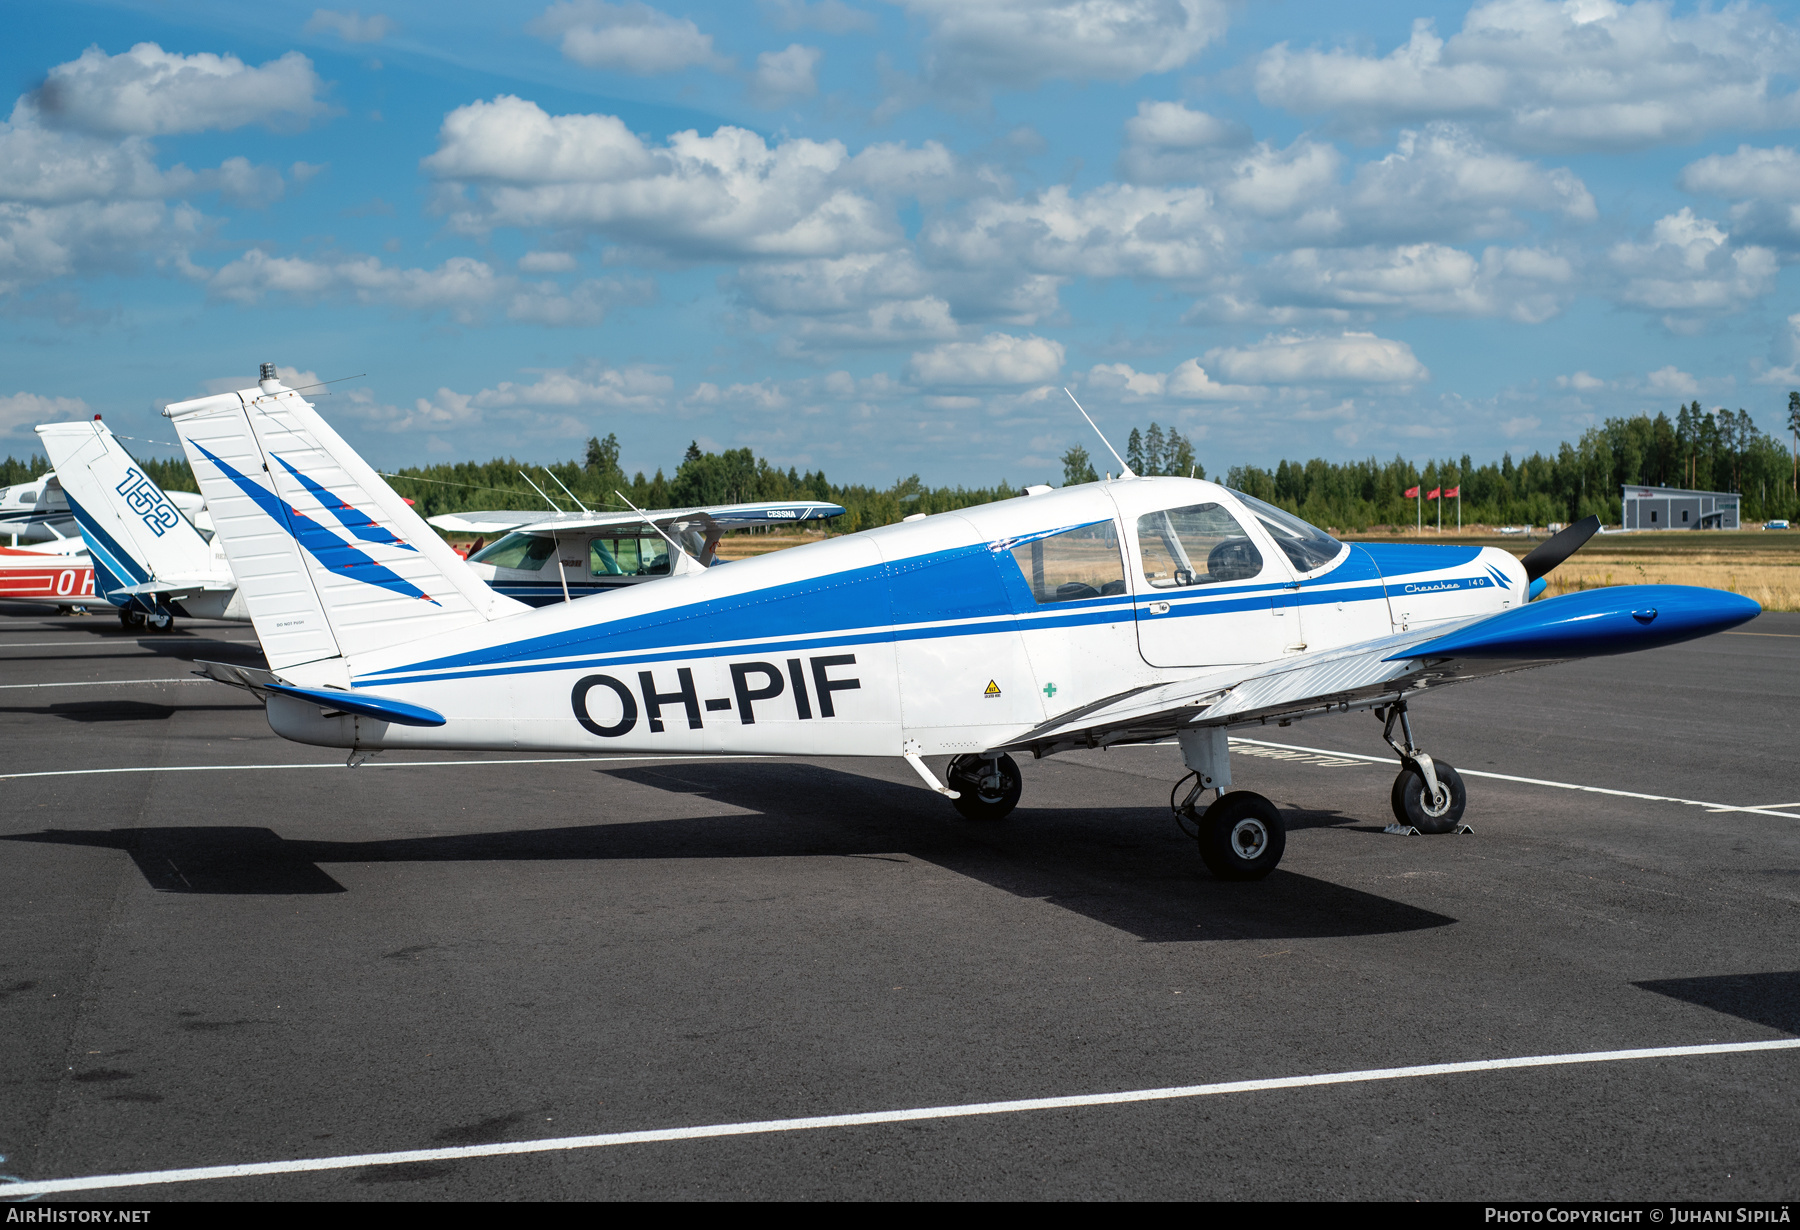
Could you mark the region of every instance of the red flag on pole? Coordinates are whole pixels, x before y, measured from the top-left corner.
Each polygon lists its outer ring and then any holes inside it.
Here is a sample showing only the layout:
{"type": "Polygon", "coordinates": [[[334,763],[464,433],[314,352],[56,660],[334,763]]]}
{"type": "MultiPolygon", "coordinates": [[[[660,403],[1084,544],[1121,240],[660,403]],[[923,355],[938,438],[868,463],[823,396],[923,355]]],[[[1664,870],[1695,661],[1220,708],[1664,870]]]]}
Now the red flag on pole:
{"type": "Polygon", "coordinates": [[[1440,498],[1441,489],[1433,489],[1424,497],[1435,500],[1440,498]]]}
{"type": "Polygon", "coordinates": [[[1444,498],[1460,498],[1460,486],[1444,490],[1442,494],[1444,498]]]}
{"type": "Polygon", "coordinates": [[[1403,494],[1404,498],[1417,498],[1420,490],[1419,486],[1415,486],[1405,490],[1403,494]]]}

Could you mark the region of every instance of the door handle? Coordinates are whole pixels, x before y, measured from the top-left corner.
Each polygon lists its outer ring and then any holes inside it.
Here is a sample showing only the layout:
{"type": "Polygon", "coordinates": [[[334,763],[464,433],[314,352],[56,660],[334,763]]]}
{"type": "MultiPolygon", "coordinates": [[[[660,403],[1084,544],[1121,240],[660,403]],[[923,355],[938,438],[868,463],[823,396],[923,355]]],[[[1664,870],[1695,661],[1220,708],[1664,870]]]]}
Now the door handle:
{"type": "Polygon", "coordinates": [[[1153,601],[1147,608],[1150,614],[1156,615],[1167,614],[1171,608],[1171,604],[1166,601],[1153,601]]]}

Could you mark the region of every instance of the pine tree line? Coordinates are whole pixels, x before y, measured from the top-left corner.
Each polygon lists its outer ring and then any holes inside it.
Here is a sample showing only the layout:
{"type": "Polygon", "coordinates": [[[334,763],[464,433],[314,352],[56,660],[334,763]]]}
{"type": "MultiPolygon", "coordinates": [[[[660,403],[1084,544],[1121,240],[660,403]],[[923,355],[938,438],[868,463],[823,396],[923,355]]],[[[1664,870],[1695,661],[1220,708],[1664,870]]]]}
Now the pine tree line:
{"type": "MultiPolygon", "coordinates": [[[[1621,486],[1642,484],[1742,492],[1742,519],[1800,518],[1799,467],[1787,441],[1762,433],[1743,410],[1706,412],[1696,400],[1675,413],[1609,419],[1554,452],[1476,466],[1469,455],[1417,464],[1402,457],[1384,462],[1281,461],[1274,469],[1235,465],[1227,471],[1226,484],[1287,508],[1319,525],[1344,530],[1413,523],[1419,508],[1402,494],[1410,486],[1461,488],[1465,524],[1545,523],[1596,514],[1612,525],[1621,521],[1621,486]]],[[[673,473],[623,473],[617,436],[590,438],[583,458],[546,466],[510,458],[403,468],[387,476],[424,516],[480,509],[571,509],[622,510],[621,492],[640,509],[773,500],[825,500],[847,508],[833,531],[852,532],[898,521],[908,515],[952,510],[1015,496],[1018,488],[1004,479],[991,487],[930,487],[915,473],[887,487],[832,483],[822,470],[781,469],[747,448],[708,453],[691,443],[673,473]]],[[[1207,475],[1190,442],[1177,430],[1153,424],[1128,436],[1126,464],[1139,474],[1207,475]]],[[[198,490],[185,458],[146,458],[138,464],[166,490],[198,490]]],[[[1061,456],[1064,485],[1098,480],[1093,457],[1078,443],[1061,456]]],[[[43,457],[8,458],[0,462],[0,487],[28,481],[49,467],[43,457]]],[[[1788,427],[1800,441],[1800,392],[1790,394],[1788,427]]]]}

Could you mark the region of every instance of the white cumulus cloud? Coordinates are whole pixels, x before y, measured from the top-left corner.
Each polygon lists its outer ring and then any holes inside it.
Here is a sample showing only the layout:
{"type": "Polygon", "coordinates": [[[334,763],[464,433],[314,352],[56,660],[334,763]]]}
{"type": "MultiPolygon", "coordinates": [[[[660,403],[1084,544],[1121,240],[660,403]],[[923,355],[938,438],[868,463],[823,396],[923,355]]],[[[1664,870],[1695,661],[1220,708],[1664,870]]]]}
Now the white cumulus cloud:
{"type": "Polygon", "coordinates": [[[1041,384],[1054,379],[1065,361],[1062,343],[1034,335],[1021,337],[995,332],[976,342],[950,342],[913,355],[908,368],[910,380],[929,387],[982,386],[1008,386],[1041,384]]]}
{"type": "Polygon", "coordinates": [[[1214,349],[1203,358],[1228,380],[1261,385],[1332,384],[1414,384],[1430,377],[1406,342],[1378,337],[1374,333],[1346,332],[1334,335],[1275,334],[1254,345],[1214,349]]]}
{"type": "Polygon", "coordinates": [[[550,116],[531,101],[505,96],[455,109],[443,122],[438,150],[422,161],[425,169],[441,179],[474,186],[477,200],[452,214],[453,223],[467,232],[507,226],[591,229],[619,241],[686,258],[822,256],[890,248],[898,238],[898,225],[866,196],[839,180],[851,159],[842,143],[793,138],[770,146],[759,134],[726,126],[705,137],[692,130],[672,134],[663,146],[649,147],[613,116],[585,114],[550,116]]]}
{"type": "Polygon", "coordinates": [[[1780,265],[1776,252],[1764,246],[1735,243],[1729,233],[1709,219],[1696,216],[1691,209],[1686,208],[1657,220],[1646,243],[1621,242],[1613,246],[1607,257],[1620,281],[1615,296],[1629,306],[1665,313],[1662,323],[1673,332],[1692,332],[1706,316],[1742,311],[1750,302],[1772,292],[1780,265]]]}
{"type": "Polygon", "coordinates": [[[159,135],[233,129],[252,123],[301,125],[327,109],[318,96],[324,87],[306,56],[294,51],[254,68],[232,55],[170,53],[147,41],[115,56],[92,46],[77,59],[54,67],[31,99],[47,125],[105,135],[159,135]]]}
{"type": "Polygon", "coordinates": [[[815,95],[818,89],[816,67],[823,54],[820,49],[795,43],[780,51],[760,53],[750,84],[751,93],[761,106],[772,107],[793,99],[815,95]]]}
{"type": "Polygon", "coordinates": [[[1229,12],[1221,0],[982,0],[900,0],[909,12],[926,23],[927,80],[953,93],[964,93],[994,86],[1027,88],[1050,79],[1124,81],[1183,67],[1224,32],[1229,12]]]}
{"type": "Polygon", "coordinates": [[[1793,62],[1800,38],[1768,8],[1743,4],[1701,8],[1683,17],[1662,0],[1490,0],[1470,7],[1461,30],[1445,41],[1428,18],[1418,19],[1408,41],[1382,57],[1345,49],[1299,50],[1283,42],[1262,55],[1255,66],[1255,87],[1262,102],[1302,113],[1326,113],[1347,124],[1374,124],[1463,117],[1498,139],[1530,148],[1621,148],[1690,141],[1714,130],[1790,126],[1798,114],[1795,95],[1776,84],[1793,62]]]}
{"type": "Polygon", "coordinates": [[[1124,363],[1096,365],[1087,375],[1088,383],[1097,389],[1126,396],[1128,400],[1170,400],[1215,401],[1258,400],[1267,396],[1267,389],[1248,385],[1223,384],[1213,379],[1197,359],[1190,358],[1167,373],[1139,372],[1124,363]]]}
{"type": "Polygon", "coordinates": [[[48,396],[22,391],[9,396],[0,395],[0,435],[9,436],[18,435],[29,436],[37,424],[91,418],[92,411],[84,400],[77,397],[48,396]]]}
{"type": "Polygon", "coordinates": [[[324,9],[316,9],[304,28],[307,34],[332,33],[345,42],[358,43],[378,42],[399,30],[399,24],[385,15],[375,14],[365,18],[357,11],[343,12],[324,9]]]}
{"type": "Polygon", "coordinates": [[[529,33],[557,43],[564,57],[585,67],[610,69],[639,75],[666,73],[693,66],[722,67],[728,62],[714,52],[711,36],[701,32],[693,20],[673,17],[636,0],[614,5],[603,0],[570,0],[552,5],[526,27],[529,33]]]}

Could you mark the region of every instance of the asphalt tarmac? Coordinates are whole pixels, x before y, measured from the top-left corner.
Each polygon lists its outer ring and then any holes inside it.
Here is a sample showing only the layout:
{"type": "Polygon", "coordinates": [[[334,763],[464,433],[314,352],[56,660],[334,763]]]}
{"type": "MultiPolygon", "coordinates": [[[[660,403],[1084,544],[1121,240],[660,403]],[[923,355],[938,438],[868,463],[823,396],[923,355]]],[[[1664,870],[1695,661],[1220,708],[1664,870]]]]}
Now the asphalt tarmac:
{"type": "MultiPolygon", "coordinates": [[[[1241,732],[1234,777],[1282,806],[1291,830],[1281,870],[1257,885],[1213,881],[1166,809],[1180,761],[1172,746],[1080,753],[1027,764],[1023,804],[1000,826],[966,824],[899,761],[649,760],[468,764],[485,756],[388,757],[351,771],[332,753],[279,741],[247,695],[187,676],[192,658],[258,661],[248,626],[189,623],[167,636],[126,635],[113,620],[0,608],[0,740],[7,774],[0,799],[0,1173],[30,1180],[466,1146],[1521,1057],[1790,1038],[1800,1033],[1800,780],[1792,752],[1800,677],[1800,616],[1766,615],[1732,635],[1446,689],[1413,705],[1420,744],[1468,773],[1470,837],[1386,835],[1392,765],[1295,749],[1382,755],[1378,722],[1363,714],[1241,732]]],[[[108,1199],[875,1198],[1788,1199],[1800,1184],[1800,1050],[1767,1050],[1480,1071],[1140,1102],[345,1167],[88,1192],[108,1199]]]]}

